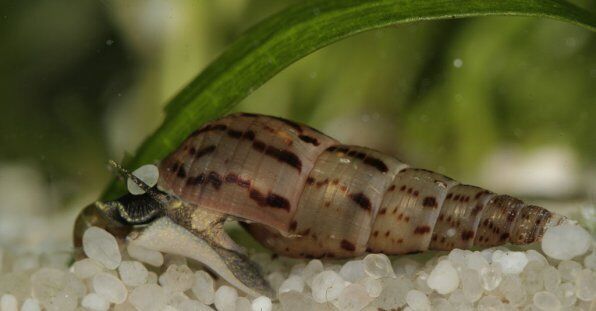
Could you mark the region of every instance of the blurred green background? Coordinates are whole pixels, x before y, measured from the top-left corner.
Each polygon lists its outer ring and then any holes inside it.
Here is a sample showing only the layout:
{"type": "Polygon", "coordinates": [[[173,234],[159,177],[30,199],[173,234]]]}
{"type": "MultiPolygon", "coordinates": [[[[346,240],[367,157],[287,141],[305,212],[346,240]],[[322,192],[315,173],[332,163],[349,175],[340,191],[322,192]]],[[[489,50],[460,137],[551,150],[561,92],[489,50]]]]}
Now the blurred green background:
{"type": "MultiPolygon", "coordinates": [[[[417,23],[364,33],[329,46],[292,65],[247,98],[235,109],[277,115],[308,123],[348,143],[361,144],[391,153],[414,165],[438,171],[463,181],[539,201],[556,202],[555,207],[570,206],[587,217],[596,217],[596,35],[578,27],[551,20],[514,17],[491,17],[417,23]]],[[[141,141],[161,123],[162,108],[175,93],[197,74],[249,26],[294,2],[274,0],[142,0],[116,1],[35,0],[1,2],[0,23],[0,211],[28,204],[43,206],[48,212],[80,209],[83,203],[97,198],[110,177],[106,164],[108,159],[121,160],[126,153],[133,153],[141,141]]],[[[586,0],[573,2],[593,12],[596,2],[586,0]]]]}

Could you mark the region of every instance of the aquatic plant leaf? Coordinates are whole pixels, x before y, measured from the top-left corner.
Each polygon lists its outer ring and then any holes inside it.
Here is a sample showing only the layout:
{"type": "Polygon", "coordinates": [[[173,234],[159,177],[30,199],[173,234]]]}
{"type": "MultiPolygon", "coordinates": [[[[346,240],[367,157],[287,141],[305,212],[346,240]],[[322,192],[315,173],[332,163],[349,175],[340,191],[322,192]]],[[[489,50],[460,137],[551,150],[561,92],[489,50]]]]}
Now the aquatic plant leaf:
{"type": "MultiPolygon", "coordinates": [[[[368,1],[346,0],[316,0],[300,2],[264,20],[248,30],[202,72],[176,95],[166,107],[166,116],[160,127],[144,141],[132,159],[123,166],[134,168],[147,163],[152,163],[162,158],[178,146],[186,136],[200,125],[227,112],[236,104],[287,66],[307,55],[338,40],[369,30],[394,25],[429,20],[450,19],[481,16],[533,16],[553,19],[577,25],[596,32],[596,15],[562,0],[501,0],[497,1],[475,0],[372,0],[368,1]]],[[[124,192],[124,187],[114,180],[105,191],[103,198],[112,198],[124,192]]]]}

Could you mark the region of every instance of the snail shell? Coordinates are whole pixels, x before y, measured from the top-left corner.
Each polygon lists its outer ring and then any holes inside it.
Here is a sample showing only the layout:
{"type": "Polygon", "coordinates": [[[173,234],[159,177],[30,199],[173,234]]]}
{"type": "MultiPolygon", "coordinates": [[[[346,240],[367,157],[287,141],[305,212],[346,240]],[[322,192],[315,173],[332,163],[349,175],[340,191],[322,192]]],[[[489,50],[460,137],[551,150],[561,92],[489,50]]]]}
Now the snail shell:
{"type": "Polygon", "coordinates": [[[188,219],[183,225],[190,226],[199,221],[200,210],[205,209],[231,216],[245,222],[245,226],[252,235],[265,246],[280,254],[293,257],[351,257],[367,252],[379,252],[387,254],[403,254],[431,249],[440,250],[478,246],[492,246],[506,243],[527,244],[539,240],[547,227],[560,223],[564,218],[538,206],[528,205],[513,197],[496,194],[482,188],[462,184],[448,177],[427,170],[412,168],[394,157],[364,147],[344,145],[308,126],[280,118],[239,112],[208,123],[190,135],[179,147],[159,164],[160,177],[158,184],[161,189],[177,196],[186,203],[183,211],[177,211],[177,220],[182,215],[188,219]]]}

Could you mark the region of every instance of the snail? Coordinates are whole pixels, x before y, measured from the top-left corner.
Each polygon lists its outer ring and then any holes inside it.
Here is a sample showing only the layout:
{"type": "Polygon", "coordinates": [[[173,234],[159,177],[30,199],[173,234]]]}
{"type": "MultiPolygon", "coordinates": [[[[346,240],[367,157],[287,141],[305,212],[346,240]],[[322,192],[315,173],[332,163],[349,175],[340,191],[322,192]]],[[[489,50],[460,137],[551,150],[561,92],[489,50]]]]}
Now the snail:
{"type": "Polygon", "coordinates": [[[100,226],[120,237],[128,237],[149,247],[180,254],[199,260],[230,282],[252,295],[265,294],[273,297],[273,292],[256,267],[223,229],[225,219],[238,220],[255,239],[277,254],[291,257],[314,258],[347,258],[367,253],[402,254],[431,250],[467,249],[474,246],[487,247],[508,243],[527,244],[540,240],[545,230],[563,222],[567,218],[507,195],[499,195],[479,187],[462,184],[446,176],[423,169],[413,168],[394,157],[365,147],[345,145],[308,126],[277,117],[245,113],[235,113],[207,123],[191,134],[181,145],[158,164],[159,178],[156,186],[151,187],[116,164],[119,171],[145,191],[140,195],[128,194],[114,201],[93,203],[81,212],[75,226],[75,245],[80,245],[81,234],[88,226],[100,226]]]}

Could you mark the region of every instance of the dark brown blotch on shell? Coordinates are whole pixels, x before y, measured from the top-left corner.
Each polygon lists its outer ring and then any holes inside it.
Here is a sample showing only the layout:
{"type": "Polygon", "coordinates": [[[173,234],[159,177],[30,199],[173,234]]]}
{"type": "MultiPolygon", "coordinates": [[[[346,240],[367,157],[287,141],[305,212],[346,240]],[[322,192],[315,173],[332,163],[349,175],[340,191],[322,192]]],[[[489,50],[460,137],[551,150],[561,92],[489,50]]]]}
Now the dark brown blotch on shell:
{"type": "Polygon", "coordinates": [[[264,152],[266,148],[266,144],[263,142],[259,140],[255,140],[252,145],[254,149],[260,152],[264,152]]]}
{"type": "Polygon", "coordinates": [[[483,205],[479,203],[478,204],[477,203],[473,209],[472,208],[471,214],[472,216],[476,216],[483,208],[483,205]]]}
{"type": "Polygon", "coordinates": [[[509,238],[509,233],[504,233],[502,234],[501,234],[499,238],[500,240],[500,241],[504,242],[505,241],[509,238]]]}
{"type": "Polygon", "coordinates": [[[351,242],[344,239],[340,242],[340,247],[345,250],[350,251],[355,251],[355,245],[351,242]]]}
{"type": "Polygon", "coordinates": [[[435,197],[428,196],[424,198],[422,204],[425,207],[430,208],[434,208],[438,207],[438,205],[435,197]]]}
{"type": "MultiPolygon", "coordinates": [[[[194,153],[195,159],[198,159],[202,157],[215,151],[216,147],[215,145],[211,145],[200,149],[194,153]]],[[[193,147],[192,149],[194,149],[193,147]]]]}
{"type": "Polygon", "coordinates": [[[461,234],[461,238],[464,242],[465,241],[472,239],[474,236],[474,231],[470,230],[464,230],[461,234]]]}
{"type": "Polygon", "coordinates": [[[248,130],[244,132],[243,138],[245,138],[252,141],[253,140],[255,139],[255,135],[254,131],[250,130],[248,130]]]}
{"type": "Polygon", "coordinates": [[[251,181],[242,178],[236,174],[234,173],[228,173],[225,178],[225,182],[231,184],[235,184],[243,188],[249,188],[251,184],[251,181]]]}
{"type": "Polygon", "coordinates": [[[222,178],[217,172],[213,171],[212,171],[208,174],[207,178],[208,182],[216,189],[219,190],[222,184],[223,183],[222,178]]]}
{"type": "Polygon", "coordinates": [[[232,137],[237,139],[242,137],[243,133],[242,131],[231,129],[230,128],[227,132],[228,136],[232,137]]]}
{"type": "Polygon", "coordinates": [[[303,141],[307,143],[311,144],[315,146],[319,146],[320,142],[314,137],[306,135],[299,135],[299,138],[303,141]]]}
{"type": "Polygon", "coordinates": [[[363,161],[365,165],[366,164],[375,168],[379,171],[383,173],[387,172],[388,170],[388,168],[386,164],[381,160],[377,158],[372,157],[368,157],[363,161]]]}
{"type": "Polygon", "coordinates": [[[370,210],[371,208],[371,202],[369,198],[363,193],[361,192],[357,192],[359,193],[354,193],[349,195],[350,199],[360,206],[362,208],[366,210],[370,210]]]}
{"type": "Polygon", "coordinates": [[[176,176],[179,178],[186,178],[187,174],[186,176],[186,171],[182,165],[180,165],[177,171],[176,176]]]}
{"type": "Polygon", "coordinates": [[[191,177],[186,180],[186,185],[191,186],[199,185],[204,183],[205,179],[205,175],[203,174],[199,174],[199,175],[191,177]]]}
{"type": "Polygon", "coordinates": [[[383,173],[387,172],[388,168],[386,164],[381,160],[377,158],[370,156],[363,152],[355,150],[351,150],[347,147],[343,146],[332,146],[324,150],[330,152],[336,152],[342,153],[350,157],[362,160],[364,164],[371,166],[383,173]]]}
{"type": "Polygon", "coordinates": [[[363,160],[368,156],[364,153],[359,151],[353,150],[349,150],[346,155],[357,159],[363,160]]]}
{"type": "Polygon", "coordinates": [[[280,161],[280,162],[285,163],[295,168],[300,172],[302,168],[302,163],[298,156],[294,153],[288,150],[281,149],[266,145],[265,143],[259,140],[254,140],[252,145],[254,149],[280,161]]]}
{"type": "Polygon", "coordinates": [[[266,197],[267,205],[274,208],[279,208],[287,210],[290,210],[290,205],[289,201],[285,198],[276,194],[270,194],[266,197]]]}
{"type": "Polygon", "coordinates": [[[267,206],[269,207],[283,209],[290,212],[290,202],[285,198],[279,195],[271,193],[265,195],[261,192],[255,189],[251,189],[249,193],[249,197],[255,201],[260,206],[267,206]]]}
{"type": "Polygon", "coordinates": [[[424,225],[423,226],[419,226],[414,229],[414,234],[425,234],[430,232],[431,230],[430,226],[424,225]]]}
{"type": "Polygon", "coordinates": [[[327,185],[329,183],[329,179],[327,177],[326,179],[322,181],[316,182],[316,186],[319,187],[321,187],[327,185]]]}

